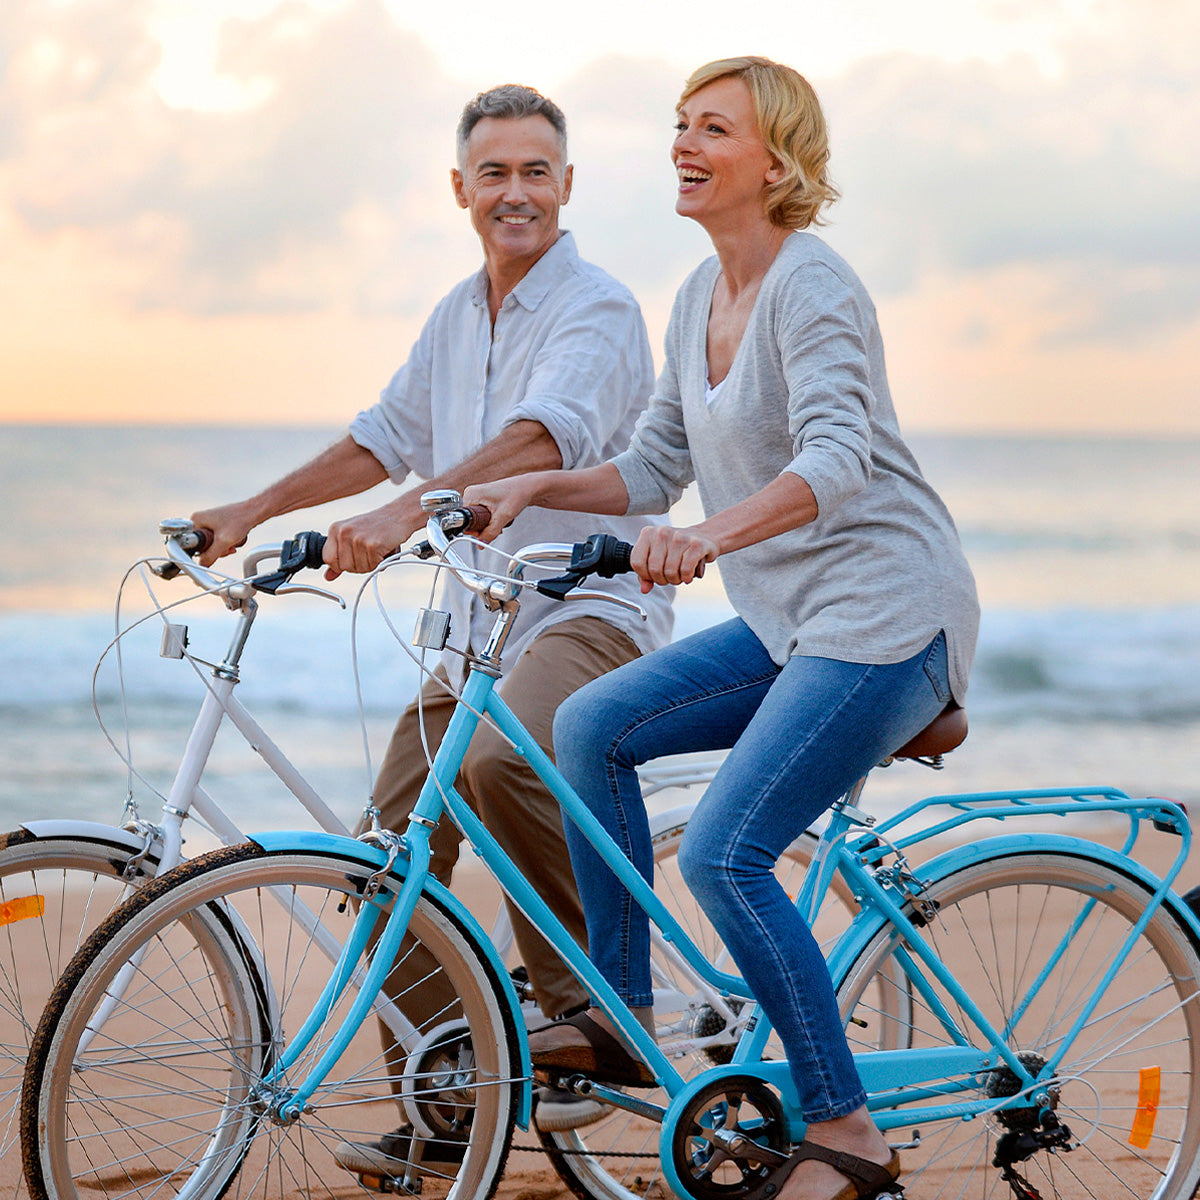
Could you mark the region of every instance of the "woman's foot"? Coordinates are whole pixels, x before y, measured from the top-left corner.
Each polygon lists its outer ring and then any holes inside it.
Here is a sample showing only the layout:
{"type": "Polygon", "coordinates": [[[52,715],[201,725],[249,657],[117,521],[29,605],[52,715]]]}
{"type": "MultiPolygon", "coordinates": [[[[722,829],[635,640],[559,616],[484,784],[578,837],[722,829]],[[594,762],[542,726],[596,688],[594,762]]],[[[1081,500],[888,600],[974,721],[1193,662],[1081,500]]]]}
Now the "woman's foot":
{"type": "Polygon", "coordinates": [[[783,1183],[779,1200],[862,1200],[886,1194],[900,1173],[899,1156],[892,1151],[864,1107],[844,1118],[808,1125],[804,1141],[793,1155],[793,1161],[783,1183]]]}
{"type": "MultiPolygon", "coordinates": [[[[654,1087],[657,1083],[649,1068],[631,1053],[619,1037],[615,1026],[602,1011],[592,1008],[585,1012],[550,1024],[532,1032],[528,1037],[534,1070],[550,1074],[580,1073],[598,1081],[628,1086],[654,1087]]],[[[633,1009],[633,1013],[645,1027],[648,1019],[652,1021],[652,1010],[633,1009]]]]}

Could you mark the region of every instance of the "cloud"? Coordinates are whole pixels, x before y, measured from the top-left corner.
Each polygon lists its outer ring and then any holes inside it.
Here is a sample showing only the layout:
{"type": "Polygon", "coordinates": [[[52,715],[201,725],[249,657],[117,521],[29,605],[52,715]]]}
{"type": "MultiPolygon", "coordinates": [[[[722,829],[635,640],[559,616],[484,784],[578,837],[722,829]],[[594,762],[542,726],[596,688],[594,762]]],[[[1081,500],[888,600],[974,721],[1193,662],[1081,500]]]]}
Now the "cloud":
{"type": "Polygon", "coordinates": [[[673,203],[676,181],[669,155],[674,106],[684,79],[661,59],[624,57],[599,59],[566,82],[555,94],[568,116],[571,154],[575,164],[575,192],[564,220],[578,233],[583,251],[631,287],[641,297],[655,296],[667,304],[685,273],[713,251],[702,229],[675,215],[673,203]]]}
{"type": "Polygon", "coordinates": [[[1090,289],[1094,313],[1073,331],[1080,339],[1110,335],[1115,329],[1133,337],[1189,322],[1200,309],[1200,160],[1186,149],[1200,125],[1200,78],[1193,57],[1179,53],[1180,37],[1200,42],[1197,20],[1175,5],[1157,5],[1159,18],[1151,38],[1139,20],[1110,22],[1110,28],[1081,32],[1060,46],[1060,70],[1050,75],[1027,60],[951,65],[900,54],[862,63],[822,88],[833,122],[836,172],[845,192],[833,237],[881,295],[903,294],[929,271],[961,274],[1019,264],[1039,264],[1058,273],[1069,286],[1090,289]]]}
{"type": "Polygon", "coordinates": [[[242,111],[222,112],[169,108],[154,87],[158,56],[143,5],[109,1],[49,9],[19,22],[22,44],[6,90],[17,120],[12,150],[0,178],[15,210],[36,235],[74,228],[93,235],[112,253],[144,262],[146,275],[130,299],[136,306],[206,312],[303,310],[322,307],[348,290],[360,304],[405,307],[417,298],[381,285],[378,264],[385,258],[396,275],[402,222],[421,211],[435,181],[442,189],[452,156],[453,118],[460,104],[420,43],[397,27],[377,0],[362,0],[326,16],[293,2],[256,21],[229,20],[223,31],[216,69],[262,98],[242,111]],[[340,266],[340,283],[329,274],[340,266]]]}
{"type": "MultiPolygon", "coordinates": [[[[207,314],[343,311],[416,317],[477,261],[477,246],[447,194],[453,125],[464,97],[419,40],[396,25],[380,0],[356,0],[329,12],[293,0],[258,20],[228,20],[222,31],[216,68],[253,100],[233,112],[172,108],[155,89],[160,57],[147,0],[106,0],[50,5],[17,0],[0,17],[7,69],[0,79],[0,215],[48,244],[69,237],[101,265],[92,284],[131,309],[207,314]]],[[[1194,4],[1092,4],[1053,48],[1053,59],[950,62],[903,52],[874,58],[816,83],[832,119],[835,175],[845,195],[828,233],[884,304],[914,293],[933,277],[952,281],[1021,266],[1042,267],[1055,286],[1037,302],[1067,307],[1073,316],[1044,334],[1060,341],[1146,336],[1189,323],[1200,313],[1200,163],[1190,147],[1200,120],[1200,76],[1191,51],[1200,33],[1194,4]]],[[[679,72],[658,58],[633,56],[596,61],[554,91],[569,117],[577,189],[565,216],[587,254],[628,282],[653,308],[664,305],[685,271],[710,250],[701,230],[673,215],[667,150],[679,72]]],[[[963,337],[981,338],[996,316],[965,322],[963,337]]],[[[997,14],[1016,4],[1020,16],[1029,0],[995,0],[997,14]]],[[[1051,15],[1065,29],[1073,6],[1058,5],[1051,15]]]]}

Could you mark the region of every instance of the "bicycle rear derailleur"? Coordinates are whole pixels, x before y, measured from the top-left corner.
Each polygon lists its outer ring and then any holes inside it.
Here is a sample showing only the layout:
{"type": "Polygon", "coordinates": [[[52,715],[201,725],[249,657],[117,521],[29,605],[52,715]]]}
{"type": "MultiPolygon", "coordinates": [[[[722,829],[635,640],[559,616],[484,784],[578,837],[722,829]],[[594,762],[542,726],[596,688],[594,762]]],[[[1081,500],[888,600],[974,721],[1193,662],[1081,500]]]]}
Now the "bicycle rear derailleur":
{"type": "Polygon", "coordinates": [[[1040,1151],[1054,1152],[1071,1149],[1071,1130],[1051,1113],[1047,1113],[1036,1128],[1011,1128],[998,1139],[993,1166],[1001,1168],[1001,1178],[1007,1182],[1017,1200],[1042,1200],[1041,1195],[1035,1187],[1015,1170],[1015,1164],[1027,1160],[1040,1151]]]}

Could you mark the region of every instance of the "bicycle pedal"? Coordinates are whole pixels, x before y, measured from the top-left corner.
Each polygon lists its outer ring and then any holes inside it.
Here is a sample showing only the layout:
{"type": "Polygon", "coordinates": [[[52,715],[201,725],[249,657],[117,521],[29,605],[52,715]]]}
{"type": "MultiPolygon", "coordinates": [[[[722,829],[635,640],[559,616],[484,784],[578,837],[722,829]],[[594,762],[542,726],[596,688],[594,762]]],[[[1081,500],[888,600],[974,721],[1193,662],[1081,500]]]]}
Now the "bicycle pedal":
{"type": "Polygon", "coordinates": [[[384,1194],[417,1195],[421,1193],[422,1180],[418,1178],[412,1185],[406,1185],[401,1177],[369,1174],[359,1174],[358,1178],[365,1188],[384,1194]]]}

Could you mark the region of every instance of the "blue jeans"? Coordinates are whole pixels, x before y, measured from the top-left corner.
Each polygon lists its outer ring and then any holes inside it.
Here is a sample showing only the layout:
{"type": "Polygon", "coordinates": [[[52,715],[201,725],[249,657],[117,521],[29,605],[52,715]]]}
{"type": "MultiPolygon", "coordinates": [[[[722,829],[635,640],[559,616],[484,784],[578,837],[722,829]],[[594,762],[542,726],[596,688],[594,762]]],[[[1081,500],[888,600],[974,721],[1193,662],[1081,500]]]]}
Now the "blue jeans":
{"type": "MultiPolygon", "coordinates": [[[[783,851],[864,774],[931,722],[950,699],[945,638],[941,633],[921,652],[898,664],[870,665],[796,655],[780,669],[742,620],[735,619],[622,666],[582,687],[558,708],[553,731],[557,764],[580,796],[649,882],[654,878],[651,839],[635,767],[661,755],[730,748],[729,754],[695,810],[679,849],[679,869],[784,1043],[806,1122],[835,1119],[861,1107],[866,1098],[845,1039],[828,970],[815,938],[771,871],[783,851]]],[[[648,918],[570,821],[566,836],[585,911],[591,959],[629,1006],[652,1004],[648,918]]]]}

